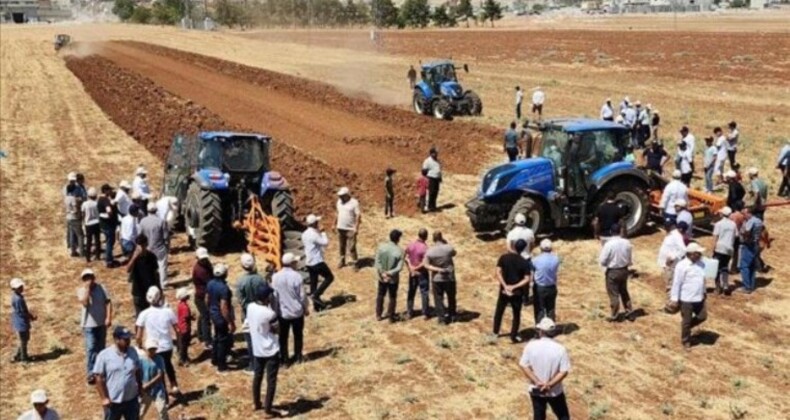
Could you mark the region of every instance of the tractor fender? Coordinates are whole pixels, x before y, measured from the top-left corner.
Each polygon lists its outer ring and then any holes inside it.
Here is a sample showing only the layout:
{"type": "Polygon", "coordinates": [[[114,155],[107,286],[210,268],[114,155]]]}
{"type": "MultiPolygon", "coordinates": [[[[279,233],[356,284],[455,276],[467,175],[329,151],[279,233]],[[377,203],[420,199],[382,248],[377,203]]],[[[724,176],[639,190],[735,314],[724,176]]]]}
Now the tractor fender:
{"type": "Polygon", "coordinates": [[[548,210],[547,218],[552,221],[555,220],[560,220],[562,213],[562,208],[552,199],[539,191],[527,188],[522,188],[522,197],[528,197],[540,202],[544,210],[548,210]]]}
{"type": "Polygon", "coordinates": [[[652,184],[649,176],[644,171],[630,165],[622,168],[614,168],[602,174],[594,174],[592,178],[593,185],[595,188],[591,195],[594,196],[608,184],[614,180],[632,179],[642,184],[644,184],[646,189],[652,184]]]}
{"type": "Polygon", "coordinates": [[[203,189],[215,191],[223,191],[229,189],[229,175],[218,170],[214,169],[203,169],[196,172],[192,175],[192,180],[196,183],[203,189]]]}
{"type": "Polygon", "coordinates": [[[275,171],[269,171],[264,173],[261,179],[260,192],[259,196],[263,197],[267,191],[285,191],[289,190],[289,188],[286,179],[279,172],[275,171]]]}
{"type": "Polygon", "coordinates": [[[431,88],[428,84],[423,81],[421,81],[414,88],[415,92],[419,92],[425,99],[432,99],[434,95],[434,94],[431,88]]]}

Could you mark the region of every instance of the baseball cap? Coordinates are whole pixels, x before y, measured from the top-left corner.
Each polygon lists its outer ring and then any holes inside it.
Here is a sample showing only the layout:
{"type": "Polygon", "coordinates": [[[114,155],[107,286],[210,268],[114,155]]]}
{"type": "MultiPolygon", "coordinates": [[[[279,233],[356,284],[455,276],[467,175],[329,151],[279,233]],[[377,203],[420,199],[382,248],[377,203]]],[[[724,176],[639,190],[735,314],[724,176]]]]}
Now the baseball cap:
{"type": "Polygon", "coordinates": [[[679,179],[681,178],[681,174],[680,170],[674,170],[672,173],[672,177],[675,179],[679,179]]]}
{"type": "Polygon", "coordinates": [[[536,325],[536,329],[546,332],[554,330],[555,326],[555,325],[554,321],[550,318],[549,317],[545,317],[536,325]]]}
{"type": "Polygon", "coordinates": [[[311,214],[306,217],[306,223],[309,225],[311,225],[321,220],[321,217],[314,214],[311,214]]]}
{"type": "Polygon", "coordinates": [[[81,274],[81,278],[86,281],[86,277],[91,277],[95,278],[95,273],[91,268],[87,268],[83,270],[81,274]]]}
{"type": "Polygon", "coordinates": [[[515,216],[514,221],[516,225],[525,225],[526,223],[526,218],[524,214],[520,213],[519,213],[515,216]]]}
{"type": "Polygon", "coordinates": [[[685,207],[688,205],[687,201],[684,199],[676,199],[673,204],[674,206],[685,207]]]}
{"type": "Polygon", "coordinates": [[[10,288],[15,290],[25,285],[22,279],[18,278],[13,278],[10,282],[10,288]]]}
{"type": "Polygon", "coordinates": [[[641,106],[641,102],[642,101],[638,100],[636,102],[635,100],[635,105],[637,106],[641,106]]]}
{"type": "Polygon", "coordinates": [[[729,179],[733,179],[736,178],[737,174],[732,170],[728,170],[730,171],[725,172],[724,177],[729,179]]]}
{"type": "Polygon", "coordinates": [[[70,181],[76,181],[77,179],[77,174],[74,172],[69,172],[67,176],[67,180],[70,181]]]}
{"type": "Polygon", "coordinates": [[[155,303],[159,301],[161,297],[161,292],[159,288],[155,286],[150,286],[148,290],[147,289],[146,298],[147,302],[151,304],[155,303]]]}
{"type": "Polygon", "coordinates": [[[253,268],[255,264],[255,260],[254,256],[248,253],[243,253],[240,258],[240,262],[242,267],[245,269],[249,269],[253,268]]]}
{"type": "Polygon", "coordinates": [[[42,389],[37,389],[37,390],[32,391],[30,399],[32,404],[40,404],[47,403],[48,401],[48,397],[46,391],[42,389]]]}
{"type": "Polygon", "coordinates": [[[116,338],[130,339],[132,336],[132,334],[130,330],[123,326],[118,326],[114,329],[113,333],[113,337],[116,338]]]}
{"type": "Polygon", "coordinates": [[[128,181],[125,180],[121,180],[119,183],[119,188],[126,189],[130,189],[131,187],[131,186],[128,181]]]}
{"type": "Polygon", "coordinates": [[[691,242],[686,248],[686,253],[698,253],[703,254],[707,250],[695,242],[691,242]]]}
{"type": "Polygon", "coordinates": [[[339,196],[348,195],[350,194],[350,190],[346,187],[341,187],[338,192],[337,195],[339,196]]]}
{"type": "Polygon", "coordinates": [[[266,283],[261,283],[263,284],[259,285],[256,291],[256,297],[259,299],[265,299],[269,297],[273,292],[273,289],[266,283]]]}
{"type": "Polygon", "coordinates": [[[547,251],[551,250],[553,245],[551,240],[549,239],[543,239],[540,243],[540,249],[546,251],[547,251]]]}
{"type": "Polygon", "coordinates": [[[750,175],[754,176],[759,174],[759,170],[758,169],[754,167],[750,167],[747,172],[750,175]]]}
{"type": "Polygon", "coordinates": [[[141,166],[137,168],[135,172],[136,175],[143,175],[147,174],[147,170],[142,166],[141,166]]]}
{"type": "Polygon", "coordinates": [[[219,263],[214,266],[213,272],[214,276],[222,276],[226,275],[228,270],[226,265],[223,263],[219,263]]]}
{"type": "Polygon", "coordinates": [[[157,207],[155,202],[149,202],[147,206],[147,211],[150,213],[154,213],[157,211],[157,207]]]}
{"type": "Polygon", "coordinates": [[[196,251],[196,258],[198,259],[202,259],[209,258],[209,255],[208,250],[204,247],[198,247],[196,251]]]}
{"type": "Polygon", "coordinates": [[[87,191],[88,198],[89,197],[93,197],[94,199],[97,195],[97,191],[94,187],[90,187],[87,191]]]}
{"type": "Polygon", "coordinates": [[[146,350],[151,349],[158,349],[158,341],[154,338],[149,338],[151,337],[147,338],[144,344],[144,347],[146,350]]]}
{"type": "Polygon", "coordinates": [[[182,300],[190,295],[190,289],[187,287],[182,287],[178,289],[177,288],[176,297],[178,300],[182,300]]]}
{"type": "Polygon", "coordinates": [[[730,216],[732,214],[732,210],[730,207],[726,206],[719,210],[719,213],[726,217],[730,216]]]}
{"type": "Polygon", "coordinates": [[[289,265],[293,263],[299,259],[295,254],[288,252],[283,255],[282,259],[282,263],[285,265],[289,265]]]}

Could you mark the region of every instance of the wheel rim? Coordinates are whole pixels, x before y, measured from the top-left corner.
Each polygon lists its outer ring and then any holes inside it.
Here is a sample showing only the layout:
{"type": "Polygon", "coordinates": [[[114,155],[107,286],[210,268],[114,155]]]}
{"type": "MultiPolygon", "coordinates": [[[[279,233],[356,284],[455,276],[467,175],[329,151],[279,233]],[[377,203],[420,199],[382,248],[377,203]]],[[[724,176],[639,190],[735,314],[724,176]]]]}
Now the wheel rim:
{"type": "Polygon", "coordinates": [[[525,215],[527,220],[527,225],[534,233],[538,232],[540,224],[540,212],[533,208],[528,211],[525,215]]]}
{"type": "Polygon", "coordinates": [[[444,117],[444,115],[441,104],[438,104],[434,106],[434,114],[435,118],[439,119],[443,119],[444,117]]]}
{"type": "Polygon", "coordinates": [[[422,114],[423,112],[419,97],[415,96],[413,100],[413,106],[415,110],[415,112],[422,114]]]}
{"type": "Polygon", "coordinates": [[[626,206],[627,210],[626,225],[626,229],[629,230],[633,229],[642,216],[643,209],[638,194],[628,191],[618,193],[616,198],[617,202],[626,206]]]}

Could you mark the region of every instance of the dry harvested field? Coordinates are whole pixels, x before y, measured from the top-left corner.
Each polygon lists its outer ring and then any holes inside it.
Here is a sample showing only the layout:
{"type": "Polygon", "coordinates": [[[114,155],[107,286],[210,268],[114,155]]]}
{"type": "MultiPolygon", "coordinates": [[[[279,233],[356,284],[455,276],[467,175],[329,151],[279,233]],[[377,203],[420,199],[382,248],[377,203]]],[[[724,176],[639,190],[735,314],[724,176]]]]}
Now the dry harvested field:
{"type": "MultiPolygon", "coordinates": [[[[665,122],[664,136],[671,143],[678,125],[689,124],[700,138],[715,126],[736,118],[743,128],[743,163],[761,167],[775,193],[778,186],[772,164],[781,141],[790,133],[788,34],[723,34],[619,32],[617,20],[611,29],[594,33],[556,26],[557,32],[387,32],[380,47],[367,44],[365,31],[218,33],[185,32],[167,28],[102,25],[0,29],[0,149],[8,155],[0,161],[0,269],[2,282],[18,275],[26,279],[29,306],[39,315],[29,349],[40,361],[24,366],[8,364],[16,342],[8,323],[8,291],[3,285],[0,376],[0,419],[13,418],[26,408],[31,389],[48,388],[53,406],[68,418],[99,418],[98,397],[83,381],[83,346],[74,291],[84,263],[68,258],[63,249],[60,187],[68,170],[83,171],[92,185],[128,178],[140,162],[159,174],[169,139],[174,132],[221,128],[265,131],[275,137],[273,164],[294,184],[300,215],[315,210],[331,217],[333,190],[346,183],[359,193],[366,208],[360,240],[362,254],[368,258],[390,228],[402,228],[410,239],[420,227],[443,230],[459,251],[459,304],[464,321],[443,328],[420,319],[391,325],[375,322],[373,312],[374,285],[371,270],[341,270],[328,292],[338,307],[308,318],[305,341],[310,362],[281,372],[276,404],[296,418],[524,418],[531,410],[516,363],[522,347],[488,339],[497,289],[491,274],[503,241],[477,239],[464,216],[463,203],[474,193],[480,171],[498,159],[499,128],[510,119],[513,85],[545,87],[548,115],[596,115],[602,98],[629,95],[660,108],[665,122]],[[482,93],[486,116],[440,123],[408,112],[405,67],[423,57],[450,54],[473,65],[463,83],[482,93]],[[449,173],[440,200],[448,208],[440,214],[421,216],[409,211],[411,184],[427,147],[439,145],[449,173]],[[398,218],[384,219],[380,213],[382,172],[388,164],[398,168],[398,218]],[[50,40],[58,32],[70,33],[78,43],[59,56],[52,52],[50,40]],[[749,55],[754,60],[721,67],[738,55],[749,55]],[[538,61],[534,56],[547,50],[546,43],[557,52],[538,61]]],[[[665,297],[655,260],[661,232],[635,238],[637,278],[632,281],[633,302],[648,314],[633,323],[612,326],[603,321],[607,297],[595,262],[599,245],[582,234],[556,233],[557,252],[563,257],[558,313],[563,333],[557,338],[569,348],[574,368],[565,385],[574,418],[641,419],[728,419],[743,411],[746,419],[790,418],[790,376],[787,242],[790,207],[771,209],[766,220],[777,240],[764,257],[775,270],[757,280],[761,287],[754,296],[711,297],[703,341],[688,354],[679,349],[679,318],[660,313],[665,297]]],[[[248,377],[239,372],[219,378],[206,361],[177,371],[187,401],[172,408],[170,414],[198,418],[240,418],[252,416],[248,377]],[[202,393],[211,385],[219,391],[210,397],[202,393]]],[[[117,323],[132,325],[132,309],[125,274],[94,266],[116,301],[117,323]]],[[[169,270],[178,279],[187,279],[192,256],[179,236],[169,270]]],[[[237,252],[214,257],[232,264],[231,279],[239,275],[237,252]]],[[[530,310],[525,311],[523,328],[529,336],[530,310]]],[[[404,308],[405,290],[400,290],[399,307],[404,308]]]]}

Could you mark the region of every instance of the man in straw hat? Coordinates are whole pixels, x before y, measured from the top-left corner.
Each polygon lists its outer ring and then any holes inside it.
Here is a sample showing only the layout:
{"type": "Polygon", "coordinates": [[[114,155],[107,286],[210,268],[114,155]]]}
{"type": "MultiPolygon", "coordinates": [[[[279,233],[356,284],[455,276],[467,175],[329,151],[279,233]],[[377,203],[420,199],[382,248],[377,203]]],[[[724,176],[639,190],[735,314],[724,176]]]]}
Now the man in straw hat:
{"type": "Polygon", "coordinates": [[[41,389],[37,389],[31,393],[30,401],[34,408],[22,414],[17,420],[60,420],[60,416],[54,409],[48,408],[49,399],[45,390],[41,389]]]}
{"type": "Polygon", "coordinates": [[[681,342],[687,351],[691,346],[691,329],[705,321],[707,317],[705,305],[705,265],[701,258],[706,250],[694,241],[686,247],[686,258],[678,263],[675,270],[670,296],[670,305],[679,306],[682,318],[681,325],[681,342]]]}
{"type": "Polygon", "coordinates": [[[525,347],[519,362],[519,366],[530,383],[528,390],[532,403],[534,419],[545,419],[548,406],[559,420],[570,420],[570,415],[564,392],[563,383],[571,369],[571,365],[568,353],[565,347],[551,338],[550,335],[555,328],[555,322],[546,316],[536,326],[537,338],[529,342],[525,347]]]}
{"type": "Polygon", "coordinates": [[[346,264],[346,252],[350,253],[351,262],[355,269],[358,257],[356,245],[358,232],[361,221],[361,212],[358,200],[352,197],[350,191],[347,187],[342,187],[337,191],[338,199],[336,204],[337,216],[337,222],[336,226],[338,234],[339,244],[340,260],[338,268],[343,268],[346,264]]]}
{"type": "Polygon", "coordinates": [[[13,328],[17,333],[19,338],[19,346],[17,351],[11,362],[30,362],[27,350],[28,343],[30,339],[31,322],[36,320],[36,316],[29,310],[24,295],[25,284],[21,278],[13,278],[10,282],[10,287],[13,291],[11,301],[11,306],[12,310],[11,317],[11,321],[13,328]]]}

